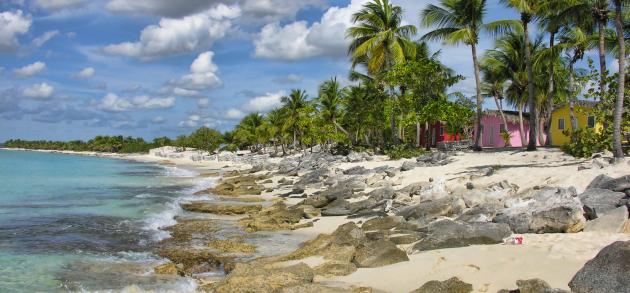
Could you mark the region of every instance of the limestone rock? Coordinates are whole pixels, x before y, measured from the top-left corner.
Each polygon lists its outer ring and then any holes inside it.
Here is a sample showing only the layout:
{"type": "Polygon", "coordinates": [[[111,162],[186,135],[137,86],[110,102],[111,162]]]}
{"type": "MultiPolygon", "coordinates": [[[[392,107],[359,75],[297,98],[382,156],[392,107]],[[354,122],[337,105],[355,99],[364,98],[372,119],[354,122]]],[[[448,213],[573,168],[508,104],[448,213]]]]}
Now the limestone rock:
{"type": "Polygon", "coordinates": [[[571,290],[577,293],[627,292],[630,287],[630,241],[617,241],[605,247],[591,260],[586,263],[583,268],[579,270],[569,283],[571,290]]]}
{"type": "Polygon", "coordinates": [[[404,161],[400,169],[401,171],[406,172],[404,171],[409,171],[415,169],[417,167],[417,163],[410,161],[404,161]]]}
{"type": "Polygon", "coordinates": [[[365,231],[384,230],[388,230],[394,228],[398,226],[404,222],[404,218],[397,216],[388,216],[386,217],[379,217],[368,220],[362,224],[362,229],[365,231]]]}
{"type": "Polygon", "coordinates": [[[183,203],[179,205],[185,210],[190,212],[209,213],[223,215],[236,215],[245,214],[261,210],[263,206],[256,204],[257,205],[243,204],[231,204],[218,202],[200,201],[188,203],[183,203]]]}
{"type": "Polygon", "coordinates": [[[612,210],[610,210],[601,215],[597,219],[590,221],[588,221],[584,230],[586,232],[598,232],[619,233],[623,231],[625,225],[628,220],[628,210],[626,206],[622,206],[612,210]]]}
{"type": "Polygon", "coordinates": [[[456,277],[443,281],[432,280],[426,283],[419,288],[410,292],[411,293],[469,293],[473,291],[472,285],[462,281],[456,277]]]}
{"type": "Polygon", "coordinates": [[[412,219],[434,219],[438,217],[451,215],[453,212],[453,205],[454,201],[452,198],[445,197],[437,199],[423,202],[415,205],[402,208],[397,214],[398,215],[403,217],[407,220],[412,219]]]}
{"type": "Polygon", "coordinates": [[[355,264],[350,262],[346,262],[330,261],[332,262],[327,262],[314,268],[316,274],[326,276],[344,276],[349,275],[355,272],[357,268],[355,264]]]}
{"type": "Polygon", "coordinates": [[[503,239],[511,235],[511,232],[508,225],[504,224],[490,223],[467,223],[446,219],[433,222],[420,231],[424,234],[422,240],[414,245],[413,249],[419,251],[447,248],[461,247],[465,246],[483,244],[494,244],[501,243],[503,239]]]}
{"type": "Polygon", "coordinates": [[[235,268],[229,274],[226,279],[218,283],[213,291],[218,293],[239,292],[277,292],[283,288],[312,283],[315,273],[309,266],[303,263],[300,263],[295,265],[286,267],[277,267],[261,266],[254,264],[236,264],[235,268]]]}
{"type": "Polygon", "coordinates": [[[539,191],[532,199],[528,201],[503,210],[495,217],[494,221],[498,223],[507,223],[515,233],[573,233],[581,231],[586,224],[586,220],[583,214],[582,204],[570,189],[552,188],[546,188],[539,191]]]}
{"type": "Polygon", "coordinates": [[[584,209],[589,219],[594,219],[598,217],[598,214],[607,212],[621,206],[625,206],[628,202],[624,193],[620,192],[616,192],[606,189],[592,188],[584,191],[579,197],[584,206],[584,209]]]}
{"type": "Polygon", "coordinates": [[[179,271],[177,267],[174,263],[168,263],[158,266],[154,268],[154,272],[157,274],[168,275],[179,275],[179,271]]]}
{"type": "Polygon", "coordinates": [[[379,240],[377,241],[369,241],[358,246],[355,256],[353,260],[357,267],[364,268],[370,268],[379,267],[409,260],[407,254],[403,251],[397,248],[395,244],[387,240],[379,240]]]}
{"type": "Polygon", "coordinates": [[[247,243],[242,241],[228,240],[215,240],[208,243],[209,247],[216,249],[222,252],[235,253],[254,253],[256,250],[256,246],[247,243]]]}

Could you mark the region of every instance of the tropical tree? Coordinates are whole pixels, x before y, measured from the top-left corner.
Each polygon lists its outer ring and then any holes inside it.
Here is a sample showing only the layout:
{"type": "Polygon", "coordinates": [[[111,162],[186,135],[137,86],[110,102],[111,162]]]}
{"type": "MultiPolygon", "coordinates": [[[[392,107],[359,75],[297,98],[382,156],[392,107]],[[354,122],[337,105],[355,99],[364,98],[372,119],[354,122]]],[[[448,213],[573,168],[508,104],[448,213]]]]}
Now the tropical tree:
{"type": "Polygon", "coordinates": [[[258,151],[264,143],[266,138],[263,132],[264,122],[263,116],[258,113],[250,113],[243,118],[235,128],[235,138],[239,140],[242,143],[240,144],[249,146],[251,151],[258,151]]]}
{"type": "Polygon", "coordinates": [[[527,88],[528,92],[529,124],[529,140],[527,148],[528,151],[532,151],[537,149],[538,129],[538,115],[535,91],[532,54],[531,45],[529,37],[529,26],[532,21],[543,12],[544,5],[542,0],[499,0],[508,6],[516,9],[520,14],[520,24],[522,25],[523,35],[523,42],[525,45],[524,53],[528,82],[527,88]]]}
{"type": "Polygon", "coordinates": [[[617,94],[614,113],[613,132],[613,153],[615,158],[619,159],[624,157],[624,155],[621,143],[621,122],[624,109],[623,106],[625,92],[626,70],[627,70],[625,61],[626,55],[626,45],[624,37],[624,28],[622,12],[622,3],[628,1],[614,0],[615,6],[615,25],[618,42],[618,61],[619,65],[617,94]]]}
{"type": "Polygon", "coordinates": [[[441,0],[439,6],[430,4],[421,12],[421,24],[426,27],[437,27],[436,29],[426,34],[421,38],[424,40],[440,40],[444,41],[448,44],[454,45],[463,43],[470,46],[471,50],[474,70],[476,89],[477,114],[474,149],[481,150],[481,126],[483,97],[481,91],[480,67],[477,54],[477,49],[480,34],[485,31],[495,33],[499,32],[508,27],[509,22],[505,21],[495,22],[485,25],[483,20],[486,12],[486,0],[441,0]]]}
{"type": "Polygon", "coordinates": [[[483,82],[482,86],[483,94],[487,96],[491,96],[494,100],[502,120],[503,124],[507,126],[507,119],[503,110],[504,89],[508,78],[508,76],[504,75],[500,67],[493,67],[483,61],[487,60],[482,59],[481,69],[483,82]]]}
{"type": "MultiPolygon", "coordinates": [[[[392,66],[405,61],[407,57],[415,55],[415,45],[410,39],[416,32],[416,27],[412,25],[402,25],[402,18],[403,11],[401,7],[392,5],[389,0],[373,0],[363,5],[362,9],[354,14],[352,20],[356,25],[347,30],[346,35],[351,41],[348,52],[351,56],[353,67],[359,64],[365,64],[369,75],[375,75],[388,69],[392,66]]],[[[390,125],[392,133],[392,139],[394,143],[398,143],[398,138],[396,128],[395,113],[391,112],[390,119],[390,125]]]]}
{"type": "Polygon", "coordinates": [[[303,111],[308,105],[308,96],[304,90],[296,89],[291,91],[290,96],[285,96],[280,99],[283,105],[283,110],[286,112],[285,127],[293,132],[293,144],[294,150],[297,146],[298,140],[298,134],[300,131],[300,123],[304,115],[303,111]]]}
{"type": "Polygon", "coordinates": [[[342,104],[348,91],[340,85],[336,77],[334,77],[320,85],[319,90],[319,96],[316,100],[318,110],[324,121],[333,125],[334,129],[342,132],[351,140],[353,139],[348,131],[337,122],[338,118],[343,116],[342,104]]]}
{"type": "Polygon", "coordinates": [[[576,0],[574,1],[570,1],[570,5],[565,10],[560,13],[560,17],[574,23],[581,23],[583,29],[585,28],[584,24],[588,24],[588,28],[587,32],[592,32],[597,31],[598,40],[597,45],[599,57],[600,86],[602,95],[605,90],[607,72],[606,57],[606,43],[607,27],[609,20],[609,16],[610,0],[576,0]]]}

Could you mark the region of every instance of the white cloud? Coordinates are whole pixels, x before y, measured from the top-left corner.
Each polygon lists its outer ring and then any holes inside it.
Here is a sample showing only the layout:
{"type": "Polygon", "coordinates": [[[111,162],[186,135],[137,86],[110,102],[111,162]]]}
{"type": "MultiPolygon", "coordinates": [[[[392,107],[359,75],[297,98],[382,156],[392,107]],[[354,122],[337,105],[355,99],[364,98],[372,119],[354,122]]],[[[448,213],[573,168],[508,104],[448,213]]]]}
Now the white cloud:
{"type": "Polygon", "coordinates": [[[16,76],[24,78],[25,77],[29,77],[37,74],[44,70],[46,68],[46,64],[42,62],[38,61],[36,62],[17,69],[14,69],[14,73],[16,76]]]}
{"type": "Polygon", "coordinates": [[[40,47],[60,33],[56,30],[53,31],[48,31],[43,34],[40,36],[32,40],[32,44],[36,47],[40,47]]]}
{"type": "Polygon", "coordinates": [[[197,104],[199,108],[208,108],[210,105],[210,100],[207,98],[202,98],[197,100],[197,104]]]}
{"type": "Polygon", "coordinates": [[[296,60],[319,56],[330,56],[337,57],[345,55],[349,42],[345,37],[346,29],[353,25],[351,19],[353,14],[360,9],[367,0],[352,0],[348,6],[344,7],[332,7],[327,10],[319,21],[314,23],[310,27],[306,21],[298,21],[282,26],[277,22],[266,25],[256,37],[254,41],[256,57],[285,60],[296,60]]]}
{"type": "Polygon", "coordinates": [[[151,98],[147,96],[137,96],[130,100],[125,98],[122,98],[113,93],[108,93],[103,99],[96,104],[96,108],[108,112],[122,112],[131,111],[137,109],[161,109],[170,108],[175,105],[175,98],[171,97],[165,98],[151,98]]]}
{"type": "Polygon", "coordinates": [[[225,118],[229,119],[236,120],[243,118],[246,114],[241,110],[235,108],[231,108],[230,110],[229,108],[225,114],[225,118]]]}
{"type": "Polygon", "coordinates": [[[179,80],[173,82],[183,89],[188,90],[202,90],[220,86],[222,83],[220,79],[217,75],[218,71],[218,67],[213,62],[214,53],[210,51],[199,54],[198,56],[193,62],[190,67],[190,73],[181,77],[179,80]]]}
{"type": "Polygon", "coordinates": [[[179,122],[178,126],[181,127],[194,128],[199,126],[202,119],[200,115],[193,114],[195,115],[190,115],[187,120],[179,122]]]}
{"type": "Polygon", "coordinates": [[[281,77],[274,79],[275,82],[282,84],[293,84],[302,82],[303,78],[301,75],[293,74],[289,74],[289,75],[281,77]]]}
{"type": "Polygon", "coordinates": [[[109,112],[122,112],[129,111],[133,109],[133,105],[128,101],[124,99],[119,98],[116,94],[109,93],[96,105],[98,109],[109,112]]]}
{"type": "Polygon", "coordinates": [[[31,98],[45,99],[51,97],[54,91],[54,87],[51,86],[46,83],[43,83],[39,84],[35,84],[31,86],[26,88],[22,90],[22,95],[26,97],[31,98]]]}
{"type": "Polygon", "coordinates": [[[293,0],[242,0],[240,5],[245,16],[243,18],[244,21],[253,20],[258,21],[269,22],[280,21],[286,19],[293,19],[299,11],[307,7],[315,6],[322,7],[327,3],[322,0],[303,0],[299,1],[293,0]]]}
{"type": "Polygon", "coordinates": [[[199,95],[199,92],[195,90],[190,90],[184,89],[180,87],[175,87],[173,90],[173,94],[177,95],[178,96],[191,97],[195,97],[199,95]]]}
{"type": "Polygon", "coordinates": [[[275,93],[268,93],[265,95],[253,98],[248,101],[243,107],[243,111],[254,112],[266,112],[277,107],[281,105],[281,98],[286,94],[282,91],[275,93]]]}
{"type": "Polygon", "coordinates": [[[156,124],[161,124],[167,121],[166,120],[165,118],[161,116],[158,116],[154,118],[150,121],[156,124]]]}
{"type": "Polygon", "coordinates": [[[74,8],[79,7],[85,4],[84,0],[36,0],[35,2],[36,6],[37,6],[44,9],[53,11],[56,10],[60,10],[68,8],[74,8]]]}
{"type": "Polygon", "coordinates": [[[133,105],[140,109],[161,109],[172,108],[175,104],[176,100],[174,97],[160,98],[151,98],[147,96],[136,96],[132,101],[133,105]]]}
{"type": "Polygon", "coordinates": [[[28,32],[32,23],[31,15],[24,15],[20,9],[15,12],[7,11],[0,13],[0,51],[11,51],[17,48],[19,44],[17,36],[28,32]]]}
{"type": "Polygon", "coordinates": [[[109,54],[120,55],[144,59],[148,59],[181,53],[198,51],[209,48],[213,42],[224,37],[229,29],[232,27],[232,20],[240,15],[242,10],[237,6],[228,6],[220,4],[215,7],[206,11],[177,19],[169,18],[162,18],[158,25],[152,25],[148,26],[142,30],[139,41],[135,42],[127,42],[105,46],[104,51],[109,54]]]}
{"type": "Polygon", "coordinates": [[[92,67],[87,67],[80,71],[77,75],[78,78],[80,78],[84,79],[92,77],[95,73],[95,69],[92,67]]]}
{"type": "Polygon", "coordinates": [[[209,8],[218,3],[223,3],[228,1],[216,0],[190,0],[184,1],[162,0],[136,0],[132,1],[126,0],[110,0],[105,6],[108,10],[113,12],[134,13],[144,13],[170,17],[180,17],[192,14],[209,8]]]}

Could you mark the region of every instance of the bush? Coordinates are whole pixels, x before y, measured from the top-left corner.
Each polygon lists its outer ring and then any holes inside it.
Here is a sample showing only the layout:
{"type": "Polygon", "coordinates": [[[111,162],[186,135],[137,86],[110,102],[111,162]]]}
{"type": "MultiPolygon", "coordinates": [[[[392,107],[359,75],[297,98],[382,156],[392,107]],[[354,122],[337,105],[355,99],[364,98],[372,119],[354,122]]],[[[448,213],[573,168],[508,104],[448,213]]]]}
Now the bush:
{"type": "Polygon", "coordinates": [[[506,131],[502,131],[501,134],[501,138],[502,138],[504,142],[504,146],[506,147],[510,147],[511,145],[511,139],[512,135],[508,132],[506,131]]]}
{"type": "Polygon", "coordinates": [[[389,156],[391,159],[396,160],[404,158],[412,158],[417,157],[422,155],[426,152],[423,148],[419,148],[414,146],[406,145],[399,145],[391,147],[390,149],[385,150],[385,154],[389,156]]]}
{"type": "Polygon", "coordinates": [[[566,130],[563,133],[571,138],[571,142],[562,146],[563,151],[575,157],[581,158],[590,157],[595,153],[612,149],[612,142],[610,136],[601,133],[597,133],[594,129],[590,128],[578,129],[574,131],[566,130]]]}

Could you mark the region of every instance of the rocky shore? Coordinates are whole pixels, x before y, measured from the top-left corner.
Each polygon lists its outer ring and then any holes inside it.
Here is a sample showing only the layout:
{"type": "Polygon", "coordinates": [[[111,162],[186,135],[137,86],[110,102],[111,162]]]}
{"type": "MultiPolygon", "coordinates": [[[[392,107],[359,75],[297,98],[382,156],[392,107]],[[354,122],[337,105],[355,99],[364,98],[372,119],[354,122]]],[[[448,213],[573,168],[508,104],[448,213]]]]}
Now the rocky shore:
{"type": "Polygon", "coordinates": [[[171,236],[156,246],[155,253],[170,261],[155,268],[155,274],[189,276],[198,280],[198,291],[223,292],[623,292],[629,288],[630,226],[628,211],[630,192],[630,166],[626,163],[610,165],[603,156],[587,160],[576,160],[556,150],[543,150],[536,152],[430,153],[414,159],[391,161],[385,157],[353,152],[346,155],[333,155],[327,152],[307,152],[282,158],[265,155],[247,155],[222,154],[213,156],[173,154],[168,150],[156,150],[149,156],[134,158],[166,164],[184,164],[195,167],[202,177],[218,177],[218,184],[196,193],[201,199],[180,203],[184,213],[178,217],[176,225],[164,228],[171,236]],[[515,236],[523,237],[522,245],[505,245],[505,241],[515,236]]]}

